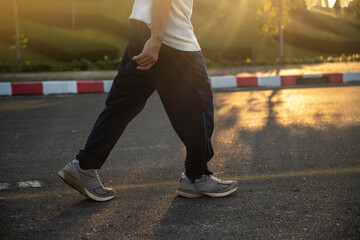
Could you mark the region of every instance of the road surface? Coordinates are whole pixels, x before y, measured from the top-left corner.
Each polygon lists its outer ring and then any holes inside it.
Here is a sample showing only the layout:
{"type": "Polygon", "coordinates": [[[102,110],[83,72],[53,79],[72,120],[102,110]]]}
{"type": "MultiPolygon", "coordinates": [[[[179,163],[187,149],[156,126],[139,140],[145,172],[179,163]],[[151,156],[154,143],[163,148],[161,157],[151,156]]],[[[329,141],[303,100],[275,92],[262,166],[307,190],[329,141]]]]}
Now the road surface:
{"type": "Polygon", "coordinates": [[[189,199],[175,197],[175,191],[183,166],[185,150],[170,124],[157,94],[153,94],[142,113],[130,124],[100,172],[104,184],[117,189],[117,196],[113,201],[102,203],[90,201],[63,183],[56,173],[69,162],[83,145],[99,112],[103,108],[106,94],[51,96],[7,97],[0,99],[0,216],[0,239],[271,239],[360,239],[360,86],[337,86],[331,87],[218,92],[214,94],[216,116],[213,143],[216,154],[209,167],[222,179],[238,179],[240,187],[236,193],[226,198],[218,199],[209,198],[189,199]]]}

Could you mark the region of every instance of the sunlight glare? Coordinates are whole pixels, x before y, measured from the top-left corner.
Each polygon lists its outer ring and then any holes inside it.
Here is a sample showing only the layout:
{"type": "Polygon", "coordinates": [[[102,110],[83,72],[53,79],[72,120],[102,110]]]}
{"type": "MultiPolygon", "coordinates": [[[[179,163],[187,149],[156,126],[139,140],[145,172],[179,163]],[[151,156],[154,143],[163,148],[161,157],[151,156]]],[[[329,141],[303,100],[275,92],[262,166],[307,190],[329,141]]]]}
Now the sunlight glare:
{"type": "Polygon", "coordinates": [[[331,8],[333,8],[334,4],[335,4],[336,0],[328,0],[329,6],[331,8]]]}

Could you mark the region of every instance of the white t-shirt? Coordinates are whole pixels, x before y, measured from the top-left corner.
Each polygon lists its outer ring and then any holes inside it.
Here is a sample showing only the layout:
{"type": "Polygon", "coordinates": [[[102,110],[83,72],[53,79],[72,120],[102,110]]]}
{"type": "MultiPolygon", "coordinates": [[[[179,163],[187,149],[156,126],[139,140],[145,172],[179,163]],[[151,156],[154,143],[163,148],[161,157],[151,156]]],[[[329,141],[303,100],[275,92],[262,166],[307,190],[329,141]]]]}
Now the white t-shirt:
{"type": "MultiPolygon", "coordinates": [[[[167,22],[163,43],[173,48],[184,51],[197,51],[201,50],[197,40],[195,36],[192,24],[190,20],[192,14],[193,0],[173,0],[167,22]]],[[[151,24],[151,10],[152,0],[135,0],[130,18],[131,19],[142,21],[150,26],[151,24]]]]}

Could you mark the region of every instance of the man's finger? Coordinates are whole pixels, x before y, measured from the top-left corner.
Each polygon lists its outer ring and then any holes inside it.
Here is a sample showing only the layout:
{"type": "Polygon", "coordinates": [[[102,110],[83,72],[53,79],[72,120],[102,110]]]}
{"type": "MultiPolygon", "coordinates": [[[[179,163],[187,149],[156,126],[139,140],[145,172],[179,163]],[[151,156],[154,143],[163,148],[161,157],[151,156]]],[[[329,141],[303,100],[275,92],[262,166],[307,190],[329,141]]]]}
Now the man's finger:
{"type": "Polygon", "coordinates": [[[142,53],[138,55],[133,57],[132,59],[135,60],[145,59],[150,58],[154,60],[155,62],[157,59],[158,58],[148,53],[144,52],[142,52],[142,53]]]}
{"type": "Polygon", "coordinates": [[[134,61],[140,65],[146,65],[146,63],[152,62],[156,62],[156,60],[150,56],[148,55],[142,55],[144,56],[140,56],[137,58],[133,58],[134,61]]]}
{"type": "Polygon", "coordinates": [[[151,68],[154,64],[146,64],[148,65],[138,66],[137,69],[140,70],[147,70],[151,68]]]}
{"type": "Polygon", "coordinates": [[[136,61],[140,61],[148,56],[146,54],[142,52],[143,53],[141,53],[138,55],[133,57],[132,60],[136,61]]]}
{"type": "Polygon", "coordinates": [[[137,69],[140,70],[148,70],[156,63],[153,63],[149,64],[145,66],[138,66],[137,69]]]}
{"type": "Polygon", "coordinates": [[[137,63],[141,66],[146,66],[151,64],[155,64],[157,62],[152,59],[147,59],[143,61],[139,63],[137,63]]]}
{"type": "Polygon", "coordinates": [[[154,61],[150,58],[142,58],[144,59],[135,60],[137,64],[142,65],[148,65],[146,64],[154,61]]]}

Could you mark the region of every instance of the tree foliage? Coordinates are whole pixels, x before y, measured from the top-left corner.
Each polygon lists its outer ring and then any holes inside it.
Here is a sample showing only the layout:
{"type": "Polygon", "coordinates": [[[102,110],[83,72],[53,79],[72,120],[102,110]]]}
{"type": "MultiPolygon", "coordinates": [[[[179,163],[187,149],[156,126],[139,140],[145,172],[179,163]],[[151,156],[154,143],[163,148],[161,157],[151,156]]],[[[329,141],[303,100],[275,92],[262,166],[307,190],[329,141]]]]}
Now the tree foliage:
{"type": "Polygon", "coordinates": [[[360,17],[360,0],[355,0],[353,1],[349,4],[349,5],[347,9],[347,12],[356,16],[356,17],[360,17]]]}
{"type": "Polygon", "coordinates": [[[266,35],[271,37],[279,35],[279,23],[280,11],[282,12],[281,16],[282,28],[284,28],[290,21],[289,12],[300,8],[304,8],[304,1],[302,0],[261,0],[259,7],[257,10],[257,14],[256,19],[260,21],[260,29],[262,33],[266,35]],[[281,10],[281,1],[283,2],[282,11],[281,10]]]}
{"type": "MultiPolygon", "coordinates": [[[[9,49],[12,50],[16,50],[17,48],[26,49],[28,42],[28,36],[27,38],[24,34],[20,34],[19,40],[19,44],[14,43],[16,44],[10,46],[9,49]]],[[[14,41],[16,38],[15,34],[13,37],[14,41]]]]}
{"type": "MultiPolygon", "coordinates": [[[[329,0],[305,0],[305,1],[307,8],[310,8],[316,5],[320,5],[324,7],[334,7],[334,6],[339,8],[343,8],[348,7],[351,2],[354,1],[354,0],[336,0],[335,3],[333,2],[332,1],[333,5],[330,5],[330,4],[329,0]]],[[[356,1],[358,0],[355,0],[356,1]]]]}

